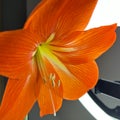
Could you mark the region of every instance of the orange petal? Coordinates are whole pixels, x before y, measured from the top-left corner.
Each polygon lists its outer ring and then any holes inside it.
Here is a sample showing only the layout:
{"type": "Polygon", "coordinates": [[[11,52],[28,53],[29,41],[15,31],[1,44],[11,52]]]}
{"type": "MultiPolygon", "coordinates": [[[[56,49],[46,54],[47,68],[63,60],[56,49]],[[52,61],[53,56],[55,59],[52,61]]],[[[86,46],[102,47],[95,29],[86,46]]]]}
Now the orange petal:
{"type": "Polygon", "coordinates": [[[27,70],[26,67],[30,67],[33,53],[35,50],[38,38],[32,33],[30,33],[25,30],[16,30],[14,31],[0,32],[0,74],[8,77],[8,76],[13,78],[19,74],[17,73],[19,73],[25,69],[27,70]]]}
{"type": "Polygon", "coordinates": [[[9,78],[7,85],[2,102],[1,106],[0,107],[0,120],[23,120],[26,114],[28,113],[35,102],[37,98],[36,91],[37,86],[36,75],[37,73],[35,69],[32,69],[33,73],[30,75],[26,76],[25,75],[23,79],[16,80],[10,79],[9,78]]]}
{"type": "Polygon", "coordinates": [[[72,65],[66,65],[66,66],[70,72],[72,74],[70,75],[66,74],[65,72],[61,70],[57,67],[56,68],[56,69],[61,81],[62,81],[63,89],[63,98],[70,100],[78,99],[80,97],[84,94],[90,89],[94,87],[98,79],[98,68],[95,62],[93,61],[94,62],[84,63],[86,64],[74,65],[76,66],[72,65]]]}
{"type": "Polygon", "coordinates": [[[26,23],[24,27],[25,29],[29,29],[40,35],[40,39],[41,37],[44,42],[50,35],[50,34],[54,32],[55,33],[57,38],[55,39],[62,37],[62,38],[64,37],[71,32],[77,30],[83,30],[86,26],[87,25],[90,18],[95,7],[97,0],[43,0],[33,11],[31,15],[26,23]]]}
{"type": "Polygon", "coordinates": [[[57,112],[60,108],[62,104],[63,91],[62,90],[62,85],[59,78],[52,65],[45,59],[44,58],[45,66],[46,66],[48,75],[52,75],[53,74],[55,78],[55,80],[53,81],[50,79],[49,79],[46,81],[45,82],[42,78],[40,81],[40,91],[38,99],[38,101],[40,108],[40,116],[43,116],[47,114],[52,114],[56,115],[56,110],[57,112]]]}
{"type": "Polygon", "coordinates": [[[72,34],[62,41],[53,41],[55,42],[51,43],[55,45],[50,49],[53,49],[54,55],[55,53],[57,57],[58,56],[61,61],[72,64],[78,64],[87,62],[91,60],[93,60],[97,58],[102,54],[105,52],[112,46],[116,39],[116,34],[115,30],[116,28],[116,24],[113,24],[113,25],[98,27],[100,28],[94,28],[86,31],[76,32],[72,33],[72,34]],[[71,51],[67,51],[67,52],[64,51],[60,51],[59,47],[60,48],[66,48],[64,49],[72,48],[71,51]],[[55,50],[54,46],[57,46],[56,48],[55,50]]]}

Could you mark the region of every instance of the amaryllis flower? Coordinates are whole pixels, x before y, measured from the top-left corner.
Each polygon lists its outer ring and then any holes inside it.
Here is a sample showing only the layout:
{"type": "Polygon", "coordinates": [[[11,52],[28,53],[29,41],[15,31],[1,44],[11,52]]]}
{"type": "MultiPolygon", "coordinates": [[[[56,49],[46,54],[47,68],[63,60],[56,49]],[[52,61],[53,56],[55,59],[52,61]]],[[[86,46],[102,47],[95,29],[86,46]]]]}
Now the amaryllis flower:
{"type": "Polygon", "coordinates": [[[48,114],[55,114],[60,108],[62,104],[62,99],[73,100],[77,99],[80,97],[90,89],[94,87],[98,79],[98,68],[96,64],[95,59],[99,57],[103,53],[111,47],[115,40],[116,36],[115,32],[116,24],[101,27],[83,31],[87,24],[91,16],[96,4],[97,0],[43,0],[33,11],[22,29],[2,32],[0,34],[0,74],[9,78],[4,94],[0,108],[0,120],[22,120],[25,116],[30,110],[35,102],[37,101],[39,105],[40,109],[40,115],[42,116],[48,114]]]}

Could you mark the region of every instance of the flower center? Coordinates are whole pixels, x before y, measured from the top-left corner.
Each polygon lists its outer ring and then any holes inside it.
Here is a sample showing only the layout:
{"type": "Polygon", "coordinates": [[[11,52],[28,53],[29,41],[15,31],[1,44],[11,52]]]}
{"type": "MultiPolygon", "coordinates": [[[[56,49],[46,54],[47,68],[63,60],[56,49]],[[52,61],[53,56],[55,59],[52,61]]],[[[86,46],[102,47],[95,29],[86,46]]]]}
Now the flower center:
{"type": "Polygon", "coordinates": [[[54,33],[50,35],[50,36],[45,43],[40,44],[37,48],[36,52],[35,53],[35,57],[39,71],[42,78],[45,84],[46,82],[51,84],[54,88],[55,86],[59,87],[60,85],[60,80],[56,78],[56,73],[48,71],[48,69],[45,62],[45,59],[49,59],[47,58],[50,54],[50,56],[54,56],[53,55],[48,47],[51,40],[52,41],[54,38],[55,33],[54,35],[54,33]]]}
{"type": "MultiPolygon", "coordinates": [[[[54,84],[55,74],[54,75],[51,73],[49,74],[45,64],[44,62],[44,58],[43,54],[44,52],[44,48],[46,48],[48,43],[44,43],[40,44],[37,48],[35,55],[36,60],[38,68],[40,72],[41,76],[45,83],[50,79],[51,79],[52,83],[53,84],[54,84]]],[[[48,41],[49,42],[52,38],[52,36],[51,36],[48,41]]]]}
{"type": "Polygon", "coordinates": [[[42,48],[44,46],[40,45],[42,46],[38,46],[38,48],[36,49],[38,49],[36,53],[36,57],[38,68],[40,72],[40,74],[45,84],[46,82],[49,83],[50,82],[54,88],[57,84],[57,87],[61,86],[60,85],[60,80],[57,80],[56,78],[56,74],[51,72],[48,72],[46,65],[44,61],[44,60],[43,56],[44,58],[43,53],[45,53],[41,51],[43,51],[42,48]]]}
{"type": "MultiPolygon", "coordinates": [[[[48,38],[45,43],[40,44],[37,48],[36,52],[35,53],[35,57],[37,62],[38,68],[42,77],[42,79],[43,79],[45,83],[50,80],[52,84],[52,86],[55,86],[56,74],[57,73],[48,72],[45,62],[45,59],[47,59],[51,65],[57,67],[66,73],[66,74],[71,75],[71,74],[64,64],[58,59],[58,57],[53,54],[54,49],[56,51],[60,51],[61,53],[64,52],[68,52],[75,51],[75,49],[73,48],[67,48],[59,46],[56,46],[50,45],[50,42],[54,39],[55,35],[55,33],[52,33],[48,38]]],[[[58,79],[57,82],[58,80],[57,84],[59,87],[60,82],[58,79]]]]}

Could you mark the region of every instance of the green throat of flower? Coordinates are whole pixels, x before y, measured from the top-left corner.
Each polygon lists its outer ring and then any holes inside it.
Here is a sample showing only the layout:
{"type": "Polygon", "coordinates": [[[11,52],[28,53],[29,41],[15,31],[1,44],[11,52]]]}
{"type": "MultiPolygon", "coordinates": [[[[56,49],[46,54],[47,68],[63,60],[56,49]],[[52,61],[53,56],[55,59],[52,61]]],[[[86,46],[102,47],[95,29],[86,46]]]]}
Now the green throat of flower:
{"type": "MultiPolygon", "coordinates": [[[[40,44],[37,48],[34,56],[36,60],[38,68],[39,71],[41,76],[45,83],[49,81],[50,81],[53,87],[55,87],[56,83],[55,81],[56,79],[56,74],[51,72],[48,72],[46,65],[44,60],[47,59],[50,63],[51,64],[54,66],[55,65],[59,65],[64,67],[64,66],[60,61],[52,52],[49,47],[50,46],[49,44],[54,38],[55,34],[54,33],[50,35],[50,36],[45,43],[40,44]]],[[[60,84],[60,80],[56,80],[58,81],[57,86],[61,85],[60,84]]]]}
{"type": "MultiPolygon", "coordinates": [[[[45,43],[43,43],[38,46],[34,55],[34,57],[36,61],[38,68],[39,71],[42,79],[45,82],[43,83],[48,83],[48,85],[52,85],[53,89],[55,87],[60,87],[61,84],[60,79],[58,76],[56,71],[54,72],[50,72],[50,69],[48,73],[48,69],[45,62],[45,59],[50,62],[48,63],[50,64],[54,67],[52,68],[55,69],[57,68],[63,71],[67,74],[72,77],[74,77],[66,67],[58,58],[53,52],[54,50],[57,51],[64,52],[73,51],[73,49],[69,48],[70,49],[66,48],[59,47],[53,46],[49,43],[54,39],[55,35],[54,33],[50,35],[50,36],[45,43]]],[[[51,92],[50,88],[48,86],[51,101],[53,108],[54,115],[56,114],[55,109],[54,102],[51,92]]]]}
{"type": "Polygon", "coordinates": [[[71,75],[71,74],[64,64],[57,58],[58,57],[54,55],[52,51],[54,50],[62,52],[65,51],[63,52],[74,51],[74,50],[73,48],[69,48],[55,47],[51,45],[50,46],[50,42],[54,39],[55,35],[53,32],[48,38],[45,43],[40,44],[37,48],[34,57],[35,55],[36,62],[37,60],[37,65],[41,75],[45,82],[46,82],[48,78],[51,78],[51,74],[53,74],[53,77],[55,73],[48,73],[44,60],[45,59],[47,59],[50,63],[52,66],[57,67],[69,75],[71,75]]]}

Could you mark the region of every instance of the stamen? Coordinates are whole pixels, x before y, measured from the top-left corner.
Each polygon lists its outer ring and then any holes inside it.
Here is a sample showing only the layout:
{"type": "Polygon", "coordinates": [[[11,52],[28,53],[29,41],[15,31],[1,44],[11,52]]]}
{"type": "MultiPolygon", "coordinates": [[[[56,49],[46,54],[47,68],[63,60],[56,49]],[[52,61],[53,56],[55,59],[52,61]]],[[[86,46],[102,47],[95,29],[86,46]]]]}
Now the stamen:
{"type": "Polygon", "coordinates": [[[50,89],[49,88],[50,97],[53,109],[54,115],[55,116],[56,116],[56,112],[54,102],[52,94],[50,89]]]}
{"type": "Polygon", "coordinates": [[[52,33],[49,37],[45,43],[49,43],[50,42],[54,39],[55,35],[55,33],[52,33]]]}
{"type": "Polygon", "coordinates": [[[51,81],[52,77],[52,73],[51,72],[49,78],[51,81]]]}
{"type": "Polygon", "coordinates": [[[62,81],[58,80],[57,86],[60,87],[61,82],[62,81]]]}
{"type": "Polygon", "coordinates": [[[55,78],[56,78],[55,74],[50,73],[49,79],[52,81],[52,86],[55,87],[55,78]]]}
{"type": "Polygon", "coordinates": [[[59,47],[53,46],[49,46],[50,49],[55,51],[62,52],[74,52],[78,49],[71,47],[70,48],[64,47],[59,47]]]}
{"type": "Polygon", "coordinates": [[[53,93],[52,95],[52,89],[56,89],[54,88],[51,89],[51,86],[55,87],[55,85],[59,87],[60,85],[60,81],[59,79],[56,83],[56,78],[57,78],[55,73],[51,73],[47,70],[46,66],[47,67],[44,61],[44,57],[49,60],[51,59],[54,63],[54,60],[57,64],[62,65],[63,70],[65,68],[63,64],[53,55],[50,55],[52,54],[48,52],[50,52],[48,48],[46,47],[49,46],[45,44],[51,42],[54,38],[55,37],[55,33],[52,33],[45,43],[44,43],[39,46],[38,47],[36,51],[33,55],[36,57],[36,61],[38,66],[38,68],[40,72],[40,74],[44,82],[46,83],[48,91],[49,91],[48,94],[50,95],[50,99],[52,108],[51,108],[53,111],[55,117],[56,115],[56,110],[55,106],[56,108],[54,98],[53,94],[54,95],[53,93]],[[51,57],[50,58],[50,59],[47,58],[51,57]]]}
{"type": "Polygon", "coordinates": [[[52,78],[52,80],[55,80],[56,76],[55,77],[55,73],[53,73],[52,78]]]}
{"type": "Polygon", "coordinates": [[[32,57],[34,57],[36,53],[36,52],[35,50],[32,54],[32,57]]]}
{"type": "Polygon", "coordinates": [[[52,86],[55,87],[55,82],[56,81],[52,80],[52,86]]]}
{"type": "Polygon", "coordinates": [[[38,66],[41,76],[45,83],[47,82],[48,76],[49,76],[47,71],[46,68],[46,67],[43,60],[41,53],[41,47],[39,45],[36,53],[36,58],[38,66]]]}
{"type": "Polygon", "coordinates": [[[31,77],[30,73],[27,77],[26,81],[29,82],[29,81],[31,77]]]}
{"type": "Polygon", "coordinates": [[[46,57],[50,62],[53,66],[57,66],[58,67],[66,73],[71,76],[71,73],[70,72],[62,62],[50,51],[51,50],[46,47],[43,47],[42,52],[44,57],[46,57]]]}

